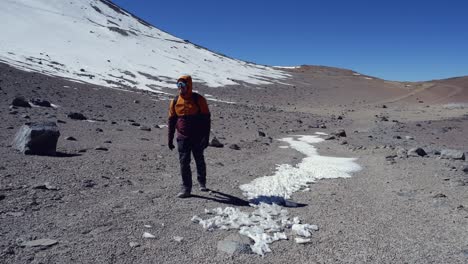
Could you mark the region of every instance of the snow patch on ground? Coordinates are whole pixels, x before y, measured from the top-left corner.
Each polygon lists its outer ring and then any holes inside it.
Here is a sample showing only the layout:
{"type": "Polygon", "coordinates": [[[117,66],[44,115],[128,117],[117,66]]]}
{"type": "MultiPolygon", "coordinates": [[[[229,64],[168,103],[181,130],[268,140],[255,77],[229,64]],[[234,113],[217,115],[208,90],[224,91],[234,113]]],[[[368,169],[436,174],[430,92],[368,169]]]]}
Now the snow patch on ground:
{"type": "Polygon", "coordinates": [[[361,167],[355,162],[356,158],[345,158],[321,156],[313,145],[325,140],[317,136],[302,135],[280,139],[293,148],[306,156],[300,163],[295,166],[287,164],[278,165],[275,175],[257,178],[250,183],[239,186],[249,200],[254,210],[253,212],[244,212],[237,208],[230,207],[205,210],[206,215],[216,215],[205,220],[198,216],[193,216],[192,221],[201,225],[209,231],[217,229],[225,230],[238,229],[240,234],[248,236],[253,240],[252,251],[260,255],[270,252],[269,244],[279,240],[286,240],[290,236],[295,236],[295,242],[301,244],[311,242],[308,238],[312,236],[312,232],[318,230],[317,225],[303,224],[298,217],[290,218],[287,210],[280,206],[285,204],[294,192],[302,190],[307,190],[309,185],[320,179],[333,178],[350,178],[350,173],[359,171],[361,167]]]}

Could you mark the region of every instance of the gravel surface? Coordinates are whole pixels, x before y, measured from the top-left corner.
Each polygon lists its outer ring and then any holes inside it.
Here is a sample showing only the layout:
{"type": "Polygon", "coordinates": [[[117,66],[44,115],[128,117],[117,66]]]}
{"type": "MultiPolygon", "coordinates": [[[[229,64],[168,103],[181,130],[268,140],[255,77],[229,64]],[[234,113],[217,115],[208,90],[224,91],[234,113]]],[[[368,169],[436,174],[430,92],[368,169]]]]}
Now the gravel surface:
{"type": "MultiPolygon", "coordinates": [[[[268,87],[229,87],[214,89],[195,84],[195,90],[235,104],[209,101],[214,135],[224,144],[225,148],[207,148],[206,155],[210,193],[194,192],[194,196],[184,200],[175,198],[180,182],[177,153],[166,148],[167,128],[159,126],[165,124],[170,96],[152,94],[130,89],[113,89],[78,83],[34,73],[23,72],[0,64],[0,235],[0,263],[366,263],[466,263],[468,259],[468,174],[463,171],[465,160],[440,159],[438,152],[444,149],[468,150],[468,117],[466,107],[447,108],[445,104],[454,99],[436,91],[451,88],[443,82],[405,84],[355,76],[349,71],[324,67],[304,67],[293,71],[288,85],[276,85],[268,87]],[[277,140],[286,136],[322,132],[330,134],[344,128],[348,137],[329,140],[316,145],[320,154],[339,157],[356,157],[363,169],[348,179],[322,180],[310,186],[311,191],[294,193],[292,200],[307,206],[288,209],[291,215],[299,216],[304,222],[319,225],[309,244],[296,244],[293,240],[271,243],[272,252],[263,257],[253,254],[227,254],[217,250],[218,242],[237,232],[217,230],[210,232],[190,220],[193,215],[203,215],[205,209],[232,206],[251,212],[238,186],[261,176],[272,175],[277,164],[298,164],[304,157],[295,150],[279,148],[282,143],[277,140]],[[26,156],[11,148],[13,136],[25,122],[56,121],[60,131],[56,156],[26,156]],[[16,96],[22,96],[28,100],[37,99],[46,100],[57,107],[8,108],[16,96]],[[397,156],[397,148],[409,149],[421,146],[429,155],[423,157],[397,156]],[[67,116],[73,112],[82,113],[88,120],[73,120],[67,116]],[[155,238],[142,238],[145,232],[152,234],[155,238]],[[239,150],[228,148],[232,144],[238,144],[239,150]]],[[[457,98],[465,98],[468,82],[452,83],[462,95],[457,98]]]]}

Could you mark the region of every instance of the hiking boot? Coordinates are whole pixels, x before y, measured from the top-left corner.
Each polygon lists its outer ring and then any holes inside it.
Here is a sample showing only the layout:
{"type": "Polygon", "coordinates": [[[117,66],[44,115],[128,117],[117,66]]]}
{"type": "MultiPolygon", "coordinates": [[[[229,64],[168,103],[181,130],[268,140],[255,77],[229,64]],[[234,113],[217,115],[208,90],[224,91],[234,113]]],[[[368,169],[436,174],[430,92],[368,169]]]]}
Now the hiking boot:
{"type": "Polygon", "coordinates": [[[208,187],[207,189],[205,185],[200,185],[199,190],[202,192],[208,192],[208,187]]]}
{"type": "Polygon", "coordinates": [[[192,195],[188,192],[182,192],[178,193],[176,197],[179,198],[187,198],[191,196],[192,195]]]}

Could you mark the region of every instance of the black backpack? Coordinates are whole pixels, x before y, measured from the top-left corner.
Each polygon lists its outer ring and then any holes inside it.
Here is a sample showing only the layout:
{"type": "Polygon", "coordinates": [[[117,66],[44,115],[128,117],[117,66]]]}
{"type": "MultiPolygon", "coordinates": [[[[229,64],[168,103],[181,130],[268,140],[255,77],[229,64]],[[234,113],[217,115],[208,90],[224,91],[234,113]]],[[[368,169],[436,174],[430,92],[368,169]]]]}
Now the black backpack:
{"type": "MultiPolygon", "coordinates": [[[[192,93],[192,98],[196,105],[198,109],[198,116],[201,112],[201,109],[198,100],[200,95],[197,93],[192,93]]],[[[175,108],[176,105],[179,98],[179,95],[176,95],[174,99],[172,109],[173,107],[173,111],[177,117],[177,114],[175,108]]]]}

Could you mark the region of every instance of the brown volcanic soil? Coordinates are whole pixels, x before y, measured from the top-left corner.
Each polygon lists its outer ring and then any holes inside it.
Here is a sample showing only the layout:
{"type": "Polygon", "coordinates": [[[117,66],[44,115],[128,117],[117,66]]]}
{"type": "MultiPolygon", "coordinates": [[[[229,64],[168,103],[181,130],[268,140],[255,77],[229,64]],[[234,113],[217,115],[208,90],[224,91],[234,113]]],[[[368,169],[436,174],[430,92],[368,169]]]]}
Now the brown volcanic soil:
{"type": "Polygon", "coordinates": [[[77,83],[32,73],[23,72],[0,64],[0,198],[0,263],[7,263],[339,263],[343,262],[358,263],[465,263],[468,259],[468,176],[461,169],[465,162],[440,159],[433,152],[448,147],[467,151],[468,146],[467,106],[448,106],[444,103],[467,103],[465,82],[446,80],[427,83],[397,83],[356,75],[349,71],[326,67],[304,67],[290,71],[293,77],[287,84],[264,87],[239,86],[213,89],[197,85],[199,91],[237,104],[209,102],[213,117],[213,131],[224,144],[239,144],[241,150],[209,148],[206,153],[208,168],[208,187],[216,191],[211,194],[194,192],[195,197],[183,200],[174,198],[179,184],[177,153],[166,148],[166,129],[154,127],[166,122],[168,98],[142,92],[118,90],[77,83]],[[363,169],[348,179],[324,180],[311,186],[311,191],[294,194],[293,200],[308,205],[302,208],[289,208],[290,214],[299,216],[305,222],[319,225],[320,231],[313,234],[312,244],[299,245],[290,240],[271,244],[272,252],[262,257],[255,255],[235,255],[231,257],[216,250],[216,243],[235,231],[220,231],[208,232],[190,221],[193,215],[203,215],[204,209],[229,206],[244,207],[239,185],[273,172],[276,164],[299,162],[302,156],[293,150],[280,148],[277,139],[289,135],[330,132],[343,127],[347,132],[346,144],[342,145],[343,139],[316,144],[321,155],[356,157],[363,169]],[[65,121],[58,124],[61,134],[58,145],[59,157],[25,156],[10,148],[13,136],[23,123],[40,120],[65,121]],[[18,108],[13,115],[8,107],[15,95],[48,100],[59,108],[18,108]],[[394,154],[396,147],[417,147],[424,147],[429,153],[428,157],[395,158],[393,163],[385,158],[394,154]],[[21,242],[41,238],[55,239],[59,243],[49,248],[20,247],[21,242]],[[77,121],[66,118],[71,111],[80,112],[97,122],[77,121]],[[34,185],[46,183],[56,186],[59,190],[34,189],[34,185]],[[152,128],[150,132],[140,130],[132,121],[152,128]],[[143,232],[153,233],[156,239],[142,239],[143,232]],[[95,151],[96,146],[105,146],[109,151],[95,151]],[[175,242],[173,236],[183,236],[183,242],[175,242]],[[131,248],[129,242],[138,242],[140,247],[131,248]],[[266,133],[268,137],[258,137],[259,130],[266,133]],[[314,128],[319,124],[326,124],[326,129],[314,128]],[[78,141],[64,140],[71,135],[78,141]],[[96,184],[92,187],[85,187],[91,181],[96,184]]]}

